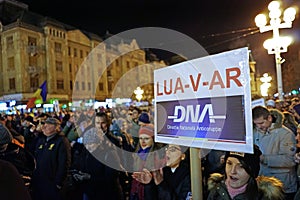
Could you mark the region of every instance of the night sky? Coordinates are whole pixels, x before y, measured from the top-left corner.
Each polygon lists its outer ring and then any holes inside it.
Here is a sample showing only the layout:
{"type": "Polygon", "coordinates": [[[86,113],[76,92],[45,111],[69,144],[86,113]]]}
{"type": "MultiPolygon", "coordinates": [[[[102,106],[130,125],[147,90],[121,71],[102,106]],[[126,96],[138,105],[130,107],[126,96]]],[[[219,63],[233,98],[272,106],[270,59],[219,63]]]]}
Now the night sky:
{"type": "MultiPolygon", "coordinates": [[[[272,37],[272,32],[250,34],[250,31],[240,31],[250,28],[254,31],[257,30],[255,24],[254,19],[257,14],[268,11],[267,8],[270,0],[187,0],[183,1],[171,0],[110,0],[106,1],[96,0],[86,0],[82,1],[68,0],[19,0],[29,5],[29,10],[45,16],[49,16],[57,20],[84,30],[92,32],[102,36],[108,31],[112,34],[116,34],[130,29],[142,27],[161,27],[175,30],[187,35],[197,41],[211,54],[218,53],[232,49],[249,46],[257,63],[257,70],[260,74],[267,72],[274,74],[275,69],[274,56],[268,55],[266,50],[262,46],[264,40],[272,37]]],[[[285,30],[283,33],[295,35],[299,41],[299,14],[298,15],[293,26],[297,23],[298,27],[289,30],[285,30]]],[[[300,8],[300,1],[294,0],[284,0],[282,7],[286,8],[292,5],[298,5],[300,8]]]]}

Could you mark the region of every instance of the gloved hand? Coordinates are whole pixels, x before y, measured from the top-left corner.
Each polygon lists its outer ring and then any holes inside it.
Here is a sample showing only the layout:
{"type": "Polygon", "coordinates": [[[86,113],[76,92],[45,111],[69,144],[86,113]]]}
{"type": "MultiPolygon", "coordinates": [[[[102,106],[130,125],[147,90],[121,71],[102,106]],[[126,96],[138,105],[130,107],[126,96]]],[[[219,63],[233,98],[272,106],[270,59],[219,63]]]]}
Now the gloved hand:
{"type": "Polygon", "coordinates": [[[88,180],[92,177],[91,176],[90,174],[79,171],[79,173],[73,174],[73,178],[77,181],[81,181],[88,180]]]}

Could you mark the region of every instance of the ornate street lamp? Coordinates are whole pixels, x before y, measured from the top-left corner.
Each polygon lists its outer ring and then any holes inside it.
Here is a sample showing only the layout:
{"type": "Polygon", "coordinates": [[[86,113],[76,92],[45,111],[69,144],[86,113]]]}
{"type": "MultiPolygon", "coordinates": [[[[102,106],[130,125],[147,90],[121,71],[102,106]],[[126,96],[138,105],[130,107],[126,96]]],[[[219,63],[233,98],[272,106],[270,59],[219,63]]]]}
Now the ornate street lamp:
{"type": "Polygon", "coordinates": [[[144,90],[143,90],[139,87],[137,87],[134,91],[135,96],[136,94],[136,98],[139,102],[143,97],[144,90]]]}
{"type": "Polygon", "coordinates": [[[280,8],[280,1],[273,1],[268,5],[269,13],[270,23],[271,24],[267,25],[267,19],[264,14],[260,14],[256,16],[255,20],[256,24],[259,28],[261,33],[268,31],[273,30],[273,38],[266,40],[263,45],[268,51],[269,54],[275,54],[276,69],[279,100],[283,100],[283,96],[282,79],[281,65],[285,60],[281,58],[280,53],[287,52],[287,47],[291,44],[292,40],[290,37],[280,37],[279,32],[279,28],[292,28],[292,23],[295,18],[296,13],[296,9],[292,7],[287,8],[284,12],[283,17],[283,23],[281,17],[282,12],[280,8]]]}
{"type": "Polygon", "coordinates": [[[269,73],[265,73],[264,72],[263,77],[260,78],[260,80],[262,83],[260,87],[261,93],[262,96],[267,97],[268,95],[268,90],[271,86],[271,83],[270,83],[272,79],[272,77],[267,74],[269,73]]]}

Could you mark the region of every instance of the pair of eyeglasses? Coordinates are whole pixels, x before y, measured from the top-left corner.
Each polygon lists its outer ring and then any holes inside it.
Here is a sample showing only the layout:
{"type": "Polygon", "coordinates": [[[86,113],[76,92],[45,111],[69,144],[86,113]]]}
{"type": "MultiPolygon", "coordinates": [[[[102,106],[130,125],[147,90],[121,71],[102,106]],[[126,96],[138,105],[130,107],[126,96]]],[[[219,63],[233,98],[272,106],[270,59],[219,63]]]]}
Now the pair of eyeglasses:
{"type": "Polygon", "coordinates": [[[181,151],[181,149],[177,147],[173,146],[165,148],[165,152],[166,151],[172,152],[181,151]]]}
{"type": "Polygon", "coordinates": [[[140,137],[139,140],[142,140],[147,141],[151,138],[147,137],[140,137]]]}

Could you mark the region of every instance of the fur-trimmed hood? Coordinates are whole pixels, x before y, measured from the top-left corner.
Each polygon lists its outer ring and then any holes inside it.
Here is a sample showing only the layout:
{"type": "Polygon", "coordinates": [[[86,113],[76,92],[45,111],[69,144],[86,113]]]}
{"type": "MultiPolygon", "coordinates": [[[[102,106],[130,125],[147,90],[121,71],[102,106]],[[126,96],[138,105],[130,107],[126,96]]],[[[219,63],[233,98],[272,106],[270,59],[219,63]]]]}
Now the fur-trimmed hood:
{"type": "Polygon", "coordinates": [[[271,129],[281,128],[283,125],[284,117],[283,113],[276,109],[270,109],[269,111],[273,118],[273,121],[271,129]]]}
{"type": "MultiPolygon", "coordinates": [[[[261,200],[283,200],[284,198],[283,190],[283,186],[282,182],[278,179],[274,177],[258,176],[256,179],[258,187],[259,193],[259,195],[258,199],[261,200]]],[[[214,173],[210,175],[210,176],[207,183],[208,188],[208,192],[216,188],[224,179],[224,175],[218,173],[214,173]]]]}
{"type": "Polygon", "coordinates": [[[283,188],[283,183],[278,179],[274,177],[260,176],[259,175],[256,179],[258,186],[260,197],[259,199],[266,200],[282,200],[284,199],[283,188]]]}

